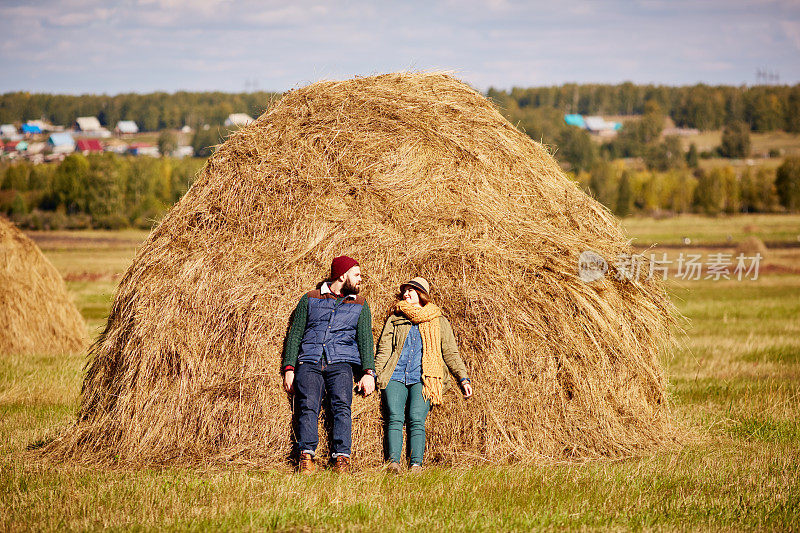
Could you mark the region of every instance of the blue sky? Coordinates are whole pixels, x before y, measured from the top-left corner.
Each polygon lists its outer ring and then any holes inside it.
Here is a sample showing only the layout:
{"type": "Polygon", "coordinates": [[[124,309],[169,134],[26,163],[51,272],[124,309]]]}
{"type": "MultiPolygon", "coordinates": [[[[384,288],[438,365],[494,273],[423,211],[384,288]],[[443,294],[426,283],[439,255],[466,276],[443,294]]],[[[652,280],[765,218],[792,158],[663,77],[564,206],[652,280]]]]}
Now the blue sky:
{"type": "Polygon", "coordinates": [[[280,2],[241,0],[38,0],[0,2],[0,92],[106,93],[193,90],[242,91],[256,89],[282,91],[322,79],[336,79],[400,70],[450,69],[477,88],[551,85],[569,82],[688,84],[754,84],[759,67],[779,73],[782,84],[800,82],[800,1],[796,0],[671,0],[601,0],[577,2],[493,0],[484,1],[322,2],[301,0],[280,2]]]}

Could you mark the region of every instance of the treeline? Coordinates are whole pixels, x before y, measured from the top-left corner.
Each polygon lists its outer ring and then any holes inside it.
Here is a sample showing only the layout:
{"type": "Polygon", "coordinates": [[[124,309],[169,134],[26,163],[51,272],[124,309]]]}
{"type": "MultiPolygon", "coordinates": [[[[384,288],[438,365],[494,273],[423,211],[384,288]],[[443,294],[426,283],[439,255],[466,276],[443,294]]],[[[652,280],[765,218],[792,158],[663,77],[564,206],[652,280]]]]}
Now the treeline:
{"type": "MultiPolygon", "coordinates": [[[[648,103],[654,103],[679,126],[710,130],[718,129],[729,123],[739,121],[746,123],[754,131],[785,130],[791,132],[800,132],[800,86],[712,86],[702,85],[676,87],[624,83],[616,85],[578,84],[533,88],[515,88],[509,91],[490,89],[487,94],[510,114],[532,110],[553,111],[563,123],[563,113],[578,113],[586,115],[643,115],[648,103]]],[[[180,91],[175,93],[100,95],[74,95],[34,94],[23,92],[6,93],[0,96],[0,122],[9,123],[43,118],[55,124],[70,125],[78,116],[97,116],[104,126],[113,127],[118,120],[134,120],[142,130],[151,131],[201,125],[221,125],[230,113],[245,112],[257,118],[279,94],[267,92],[237,93],[180,91]]]]}
{"type": "MultiPolygon", "coordinates": [[[[576,172],[589,170],[600,160],[613,160],[623,158],[639,158],[649,170],[663,171],[688,167],[697,168],[700,159],[717,157],[739,159],[749,157],[751,153],[750,127],[743,121],[728,122],[723,129],[720,145],[713,150],[700,153],[695,145],[690,145],[689,150],[684,150],[679,136],[663,134],[667,117],[657,101],[646,101],[642,115],[626,121],[618,134],[597,143],[585,129],[565,124],[562,113],[552,108],[519,108],[512,99],[500,100],[502,112],[509,120],[535,140],[548,146],[565,169],[576,172]]],[[[778,151],[774,150],[768,156],[779,156],[778,151]]]]}
{"type": "Polygon", "coordinates": [[[172,93],[161,92],[146,94],[92,95],[76,95],[33,94],[25,92],[6,93],[0,96],[0,123],[23,122],[29,120],[44,119],[54,124],[69,126],[80,116],[96,116],[104,127],[113,128],[119,120],[134,120],[143,131],[154,131],[180,128],[186,125],[193,127],[205,125],[222,125],[230,113],[246,113],[253,117],[258,117],[279,94],[266,92],[238,93],[208,92],[182,92],[172,93]]]}
{"type": "Polygon", "coordinates": [[[487,95],[502,107],[511,111],[529,109],[552,109],[560,114],[573,113],[588,115],[641,115],[645,113],[648,103],[654,103],[680,127],[695,128],[702,130],[716,130],[731,122],[745,122],[751,130],[760,132],[778,130],[800,133],[800,84],[792,86],[710,86],[702,84],[691,86],[678,87],[647,85],[636,85],[630,82],[616,85],[582,84],[570,84],[554,87],[528,88],[515,88],[509,91],[489,89],[487,95]]]}
{"type": "Polygon", "coordinates": [[[205,159],[193,158],[182,159],[122,156],[111,153],[85,156],[77,153],[68,156],[60,163],[32,164],[25,162],[7,163],[0,167],[0,211],[21,226],[30,229],[83,229],[88,228],[119,229],[131,226],[148,229],[185,193],[204,163],[205,159]]]}
{"type": "Polygon", "coordinates": [[[601,159],[590,171],[583,171],[571,175],[584,189],[620,217],[636,213],[652,215],[662,214],[697,213],[712,215],[744,213],[793,212],[800,211],[800,157],[789,157],[776,169],[763,166],[755,168],[747,167],[739,173],[731,166],[722,166],[711,169],[674,169],[662,172],[656,171],[637,171],[627,168],[622,161],[609,162],[601,159]]]}
{"type": "MultiPolygon", "coordinates": [[[[185,193],[206,160],[198,158],[180,159],[121,156],[107,153],[87,156],[72,154],[59,163],[33,165],[17,162],[0,167],[0,211],[23,227],[31,229],[76,229],[91,228],[118,229],[131,226],[148,229],[185,193]]],[[[683,168],[664,171],[638,171],[627,168],[623,161],[611,162],[601,159],[589,170],[570,174],[583,188],[619,216],[634,214],[699,213],[710,215],[761,212],[800,212],[800,157],[788,157],[778,169],[764,167],[746,168],[738,173],[732,166],[721,166],[710,170],[683,168]]]]}

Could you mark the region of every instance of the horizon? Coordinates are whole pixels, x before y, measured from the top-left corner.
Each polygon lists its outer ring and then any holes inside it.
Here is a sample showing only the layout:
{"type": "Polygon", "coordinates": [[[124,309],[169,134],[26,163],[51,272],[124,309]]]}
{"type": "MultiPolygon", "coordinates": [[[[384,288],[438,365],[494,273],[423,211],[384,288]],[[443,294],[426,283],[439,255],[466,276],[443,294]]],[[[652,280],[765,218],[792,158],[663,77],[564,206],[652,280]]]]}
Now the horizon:
{"type": "MultiPolygon", "coordinates": [[[[653,86],[651,87],[681,88],[694,87],[700,85],[711,87],[730,87],[747,89],[757,87],[792,87],[800,84],[800,81],[793,83],[729,84],[709,84],[701,82],[690,84],[676,85],[664,83],[636,83],[628,80],[617,82],[602,83],[588,82],[566,82],[556,85],[540,85],[501,87],[491,85],[484,89],[479,89],[471,85],[476,90],[483,94],[490,90],[509,92],[515,89],[535,89],[563,87],[569,85],[576,85],[580,87],[591,86],[618,86],[630,83],[638,87],[653,86]]],[[[112,93],[87,92],[77,93],[33,91],[19,90],[1,92],[0,96],[18,93],[27,93],[33,95],[72,96],[78,97],[83,96],[103,96],[112,97],[129,94],[144,96],[156,94],[174,95],[178,93],[217,93],[233,95],[238,94],[255,94],[259,93],[272,94],[282,94],[306,86],[297,86],[283,91],[266,89],[244,90],[228,90],[209,89],[187,90],[183,89],[169,90],[156,90],[145,92],[137,92],[133,91],[112,93]]],[[[344,81],[351,78],[323,78],[308,83],[310,84],[325,81],[344,81]]],[[[468,82],[459,77],[457,72],[449,72],[461,81],[468,82]]],[[[377,74],[392,74],[387,72],[377,74]]],[[[367,77],[356,75],[352,77],[367,77]]]]}

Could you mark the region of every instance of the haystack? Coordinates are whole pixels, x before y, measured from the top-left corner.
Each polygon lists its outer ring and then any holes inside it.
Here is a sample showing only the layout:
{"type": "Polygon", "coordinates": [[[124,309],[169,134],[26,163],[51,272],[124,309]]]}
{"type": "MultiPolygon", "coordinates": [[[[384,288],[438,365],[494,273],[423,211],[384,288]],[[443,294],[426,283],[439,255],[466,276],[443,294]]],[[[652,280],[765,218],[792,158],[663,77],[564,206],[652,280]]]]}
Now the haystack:
{"type": "Polygon", "coordinates": [[[755,256],[756,254],[760,254],[762,258],[766,258],[768,254],[768,250],[764,242],[756,236],[751,235],[738,243],[735,251],[736,255],[743,254],[746,256],[755,256]]]}
{"type": "MultiPolygon", "coordinates": [[[[453,323],[476,390],[474,398],[464,402],[451,388],[444,406],[433,411],[428,420],[428,459],[451,464],[631,455],[660,444],[672,433],[661,360],[670,339],[671,306],[660,281],[652,279],[582,281],[578,275],[578,255],[589,248],[611,261],[631,251],[615,217],[571,182],[544,148],[508,123],[486,98],[447,74],[402,73],[340,81],[324,81],[287,93],[254,123],[231,134],[208,162],[189,191],[153,231],[121,281],[105,331],[91,349],[77,422],[49,446],[51,456],[84,460],[171,463],[239,462],[263,465],[284,464],[290,449],[290,405],[282,390],[279,365],[288,318],[300,296],[325,276],[332,257],[345,253],[359,259],[366,278],[363,293],[373,308],[374,334],[378,334],[399,282],[421,274],[433,283],[433,297],[453,323]]],[[[378,395],[354,400],[354,455],[360,466],[382,461],[382,431],[378,395]]]]}
{"type": "Polygon", "coordinates": [[[68,295],[65,284],[59,273],[34,243],[10,222],[0,216],[0,355],[37,353],[44,354],[79,352],[85,349],[87,342],[87,334],[85,322],[68,295]]]}

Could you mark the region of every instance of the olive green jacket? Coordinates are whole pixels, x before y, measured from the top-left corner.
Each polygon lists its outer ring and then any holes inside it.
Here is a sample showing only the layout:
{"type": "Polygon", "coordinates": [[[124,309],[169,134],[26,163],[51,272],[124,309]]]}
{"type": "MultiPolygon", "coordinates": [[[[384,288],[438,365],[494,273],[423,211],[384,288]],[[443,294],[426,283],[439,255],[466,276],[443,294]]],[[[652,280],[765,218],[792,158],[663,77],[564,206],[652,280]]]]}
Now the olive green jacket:
{"type": "MultiPolygon", "coordinates": [[[[386,321],[378,341],[375,357],[375,368],[377,375],[377,384],[380,389],[385,388],[391,377],[399,360],[404,343],[413,323],[403,315],[392,314],[386,321]]],[[[440,316],[441,344],[440,360],[444,371],[444,388],[447,389],[449,378],[448,368],[459,381],[468,376],[466,367],[458,352],[457,344],[451,324],[444,316],[440,316]]]]}

